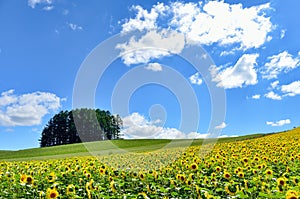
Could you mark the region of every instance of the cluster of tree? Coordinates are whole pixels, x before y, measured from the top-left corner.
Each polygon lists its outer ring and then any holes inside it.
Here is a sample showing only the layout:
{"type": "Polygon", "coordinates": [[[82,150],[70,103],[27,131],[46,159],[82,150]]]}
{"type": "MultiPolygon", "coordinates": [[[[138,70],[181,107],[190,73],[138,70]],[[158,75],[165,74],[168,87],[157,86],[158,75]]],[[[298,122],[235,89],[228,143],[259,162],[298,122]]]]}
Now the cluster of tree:
{"type": "Polygon", "coordinates": [[[105,111],[98,109],[91,109],[83,108],[69,111],[62,111],[55,115],[50,119],[48,123],[43,130],[40,140],[40,146],[43,147],[74,143],[94,141],[103,140],[120,139],[120,130],[122,127],[122,121],[119,115],[112,115],[109,111],[105,111]]]}

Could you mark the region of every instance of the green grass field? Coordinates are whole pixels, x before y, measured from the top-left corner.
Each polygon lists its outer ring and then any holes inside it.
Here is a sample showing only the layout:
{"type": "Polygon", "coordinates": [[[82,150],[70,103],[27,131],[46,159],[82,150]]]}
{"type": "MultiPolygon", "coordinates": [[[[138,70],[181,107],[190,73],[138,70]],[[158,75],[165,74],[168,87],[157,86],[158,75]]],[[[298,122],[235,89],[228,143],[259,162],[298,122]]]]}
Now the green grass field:
{"type": "MultiPolygon", "coordinates": [[[[126,151],[135,152],[152,151],[160,149],[164,147],[181,147],[190,145],[193,146],[202,145],[204,140],[202,139],[191,140],[181,139],[176,140],[158,139],[138,139],[136,140],[124,140],[102,141],[74,144],[64,145],[51,147],[37,148],[14,151],[6,151],[0,150],[0,160],[12,161],[15,160],[30,160],[35,159],[39,160],[46,159],[53,159],[69,157],[78,156],[96,155],[107,154],[120,153],[125,150],[126,151]]],[[[237,137],[219,138],[218,140],[214,139],[206,139],[204,143],[223,142],[230,142],[266,136],[268,134],[253,134],[249,135],[237,137]]]]}

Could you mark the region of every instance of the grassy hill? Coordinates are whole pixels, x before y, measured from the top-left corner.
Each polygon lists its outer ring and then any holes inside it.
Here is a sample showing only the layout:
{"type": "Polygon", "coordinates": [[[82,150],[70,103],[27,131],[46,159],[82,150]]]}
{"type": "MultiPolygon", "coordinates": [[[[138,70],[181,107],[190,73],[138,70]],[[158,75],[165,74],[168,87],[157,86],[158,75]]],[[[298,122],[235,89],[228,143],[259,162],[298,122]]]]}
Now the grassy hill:
{"type": "MultiPolygon", "coordinates": [[[[70,157],[78,156],[97,155],[119,153],[130,151],[131,152],[136,152],[151,151],[163,148],[164,147],[182,147],[191,145],[192,146],[202,145],[204,140],[200,139],[191,140],[185,139],[170,140],[166,139],[138,139],[136,140],[124,140],[102,141],[74,144],[65,145],[49,147],[41,148],[36,148],[14,151],[6,151],[0,150],[0,161],[3,160],[11,161],[12,160],[45,159],[52,159],[70,157]]],[[[252,139],[264,136],[267,134],[253,134],[249,135],[237,137],[219,138],[218,140],[214,139],[206,139],[204,143],[221,142],[230,142],[248,139],[252,139]]]]}

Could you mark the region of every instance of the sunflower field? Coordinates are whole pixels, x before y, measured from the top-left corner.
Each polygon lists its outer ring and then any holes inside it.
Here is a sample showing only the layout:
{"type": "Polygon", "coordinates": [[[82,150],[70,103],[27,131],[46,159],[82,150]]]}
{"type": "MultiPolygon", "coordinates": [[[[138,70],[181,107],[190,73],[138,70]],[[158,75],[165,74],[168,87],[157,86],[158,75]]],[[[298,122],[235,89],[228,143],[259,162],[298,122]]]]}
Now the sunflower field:
{"type": "Polygon", "coordinates": [[[130,154],[130,153],[108,155],[49,160],[13,161],[0,161],[0,198],[78,198],[174,198],[277,198],[297,199],[300,195],[300,128],[288,132],[269,135],[258,138],[234,142],[218,143],[210,150],[205,151],[205,148],[209,149],[209,145],[195,146],[184,148],[172,148],[150,152],[130,154]]]}

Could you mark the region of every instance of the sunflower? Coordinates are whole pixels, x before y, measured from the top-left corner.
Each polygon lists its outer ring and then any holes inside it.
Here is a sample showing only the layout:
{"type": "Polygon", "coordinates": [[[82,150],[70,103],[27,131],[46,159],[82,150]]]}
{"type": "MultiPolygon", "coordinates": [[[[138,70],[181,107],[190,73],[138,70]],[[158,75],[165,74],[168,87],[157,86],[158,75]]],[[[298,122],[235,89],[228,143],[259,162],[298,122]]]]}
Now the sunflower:
{"type": "Polygon", "coordinates": [[[225,171],[223,177],[227,179],[229,179],[231,177],[230,173],[226,172],[225,171]]]}
{"type": "Polygon", "coordinates": [[[214,177],[212,178],[216,177],[217,174],[213,172],[212,174],[211,172],[211,177],[214,177]]]}
{"type": "Polygon", "coordinates": [[[69,184],[67,187],[67,195],[74,194],[75,194],[75,186],[73,184],[69,184]]]}
{"type": "Polygon", "coordinates": [[[145,174],[143,172],[139,172],[139,178],[142,180],[146,179],[145,178],[145,174]]]}
{"type": "Polygon", "coordinates": [[[254,156],[253,161],[258,162],[259,161],[259,157],[255,157],[254,156]]]}
{"type": "Polygon", "coordinates": [[[205,176],[203,182],[203,183],[207,185],[209,182],[207,176],[205,176]]]}
{"type": "Polygon", "coordinates": [[[56,199],[59,195],[59,194],[57,190],[48,188],[47,193],[47,199],[56,199]]]}
{"type": "Polygon", "coordinates": [[[222,171],[221,170],[221,168],[222,167],[219,166],[215,167],[215,171],[218,172],[222,171]]]}
{"type": "Polygon", "coordinates": [[[242,160],[243,163],[245,164],[249,162],[248,158],[246,157],[245,156],[242,160]]]}
{"type": "Polygon", "coordinates": [[[286,194],[286,199],[298,199],[297,192],[293,190],[288,190],[286,194]]]}
{"type": "Polygon", "coordinates": [[[132,177],[137,178],[138,177],[138,173],[134,172],[132,173],[132,177]]]}
{"type": "Polygon", "coordinates": [[[86,183],[86,189],[87,191],[91,191],[95,189],[94,185],[94,181],[92,178],[90,181],[86,183]]]}
{"type": "Polygon", "coordinates": [[[296,177],[291,178],[293,179],[293,182],[296,186],[299,182],[299,178],[297,177],[296,177]]]}
{"type": "Polygon", "coordinates": [[[189,177],[191,180],[195,180],[195,176],[192,172],[189,176],[189,177]]]}
{"type": "Polygon", "coordinates": [[[26,176],[26,184],[32,185],[34,182],[34,178],[33,180],[32,176],[28,175],[30,176],[26,176]]]}
{"type": "Polygon", "coordinates": [[[91,178],[92,177],[91,173],[87,172],[86,174],[85,172],[85,176],[88,178],[91,178]]]}
{"type": "Polygon", "coordinates": [[[268,169],[265,171],[266,175],[271,176],[273,173],[273,171],[269,169],[268,169]]]}
{"type": "Polygon", "coordinates": [[[54,182],[56,180],[56,176],[54,172],[51,172],[47,177],[48,182],[54,182]]]}
{"type": "Polygon", "coordinates": [[[100,174],[103,175],[104,175],[106,170],[102,168],[100,168],[99,171],[100,174]]]}
{"type": "Polygon", "coordinates": [[[237,174],[239,178],[244,178],[244,172],[240,171],[241,172],[237,172],[239,173],[237,174]]]}
{"type": "MultiPolygon", "coordinates": [[[[154,184],[149,185],[148,183],[147,187],[147,191],[150,193],[155,193],[156,191],[156,186],[155,188],[154,184]]],[[[171,183],[172,185],[172,182],[171,183]]],[[[174,183],[174,182],[173,181],[173,183],[174,183]]]]}
{"type": "Polygon", "coordinates": [[[20,177],[20,182],[24,184],[26,183],[27,176],[24,174],[23,173],[20,177]]]}
{"type": "Polygon", "coordinates": [[[190,169],[193,170],[197,170],[198,169],[198,165],[196,163],[192,163],[190,166],[190,169]]]}
{"type": "Polygon", "coordinates": [[[186,178],[185,175],[181,175],[180,178],[181,181],[184,182],[186,178]]]}
{"type": "Polygon", "coordinates": [[[236,194],[239,190],[239,189],[238,185],[235,186],[230,184],[228,185],[226,185],[225,188],[226,193],[227,193],[232,196],[236,195],[236,194]]]}
{"type": "Polygon", "coordinates": [[[277,181],[278,186],[285,186],[286,182],[287,181],[283,178],[278,178],[277,181]]]}
{"type": "Polygon", "coordinates": [[[116,187],[116,183],[113,181],[110,182],[110,187],[112,191],[112,192],[116,193],[117,191],[116,187]]]}

